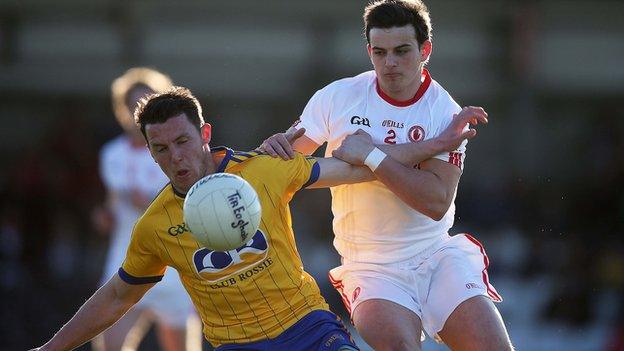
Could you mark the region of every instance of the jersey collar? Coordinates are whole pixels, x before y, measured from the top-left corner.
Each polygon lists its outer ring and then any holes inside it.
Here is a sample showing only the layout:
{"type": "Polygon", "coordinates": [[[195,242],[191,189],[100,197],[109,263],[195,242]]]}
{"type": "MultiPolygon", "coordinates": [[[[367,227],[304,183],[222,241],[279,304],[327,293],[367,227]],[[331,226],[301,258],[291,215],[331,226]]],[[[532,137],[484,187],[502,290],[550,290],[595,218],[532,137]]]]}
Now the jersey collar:
{"type": "Polygon", "coordinates": [[[410,99],[405,101],[401,101],[394,99],[382,91],[379,84],[377,78],[375,82],[376,84],[376,90],[379,96],[385,101],[395,106],[400,107],[406,107],[411,105],[417,102],[424,94],[428,88],[431,82],[431,78],[429,73],[427,69],[423,69],[423,73],[422,74],[423,80],[419,88],[414,96],[410,99]]]}
{"type": "Polygon", "coordinates": [[[214,153],[225,152],[225,156],[223,158],[216,171],[214,172],[217,173],[224,172],[228,163],[232,159],[234,152],[233,150],[225,146],[218,146],[211,148],[211,152],[214,153]]]}

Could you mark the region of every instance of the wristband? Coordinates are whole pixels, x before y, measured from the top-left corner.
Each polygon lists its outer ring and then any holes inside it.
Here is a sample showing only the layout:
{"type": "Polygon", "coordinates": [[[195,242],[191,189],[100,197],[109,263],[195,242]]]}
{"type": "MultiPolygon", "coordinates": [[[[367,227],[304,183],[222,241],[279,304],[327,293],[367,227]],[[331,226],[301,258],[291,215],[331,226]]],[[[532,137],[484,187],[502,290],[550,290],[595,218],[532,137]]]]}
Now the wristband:
{"type": "Polygon", "coordinates": [[[386,157],[387,155],[382,151],[376,147],[367,155],[367,156],[365,160],[364,159],[364,164],[367,166],[374,172],[380,164],[386,157]]]}

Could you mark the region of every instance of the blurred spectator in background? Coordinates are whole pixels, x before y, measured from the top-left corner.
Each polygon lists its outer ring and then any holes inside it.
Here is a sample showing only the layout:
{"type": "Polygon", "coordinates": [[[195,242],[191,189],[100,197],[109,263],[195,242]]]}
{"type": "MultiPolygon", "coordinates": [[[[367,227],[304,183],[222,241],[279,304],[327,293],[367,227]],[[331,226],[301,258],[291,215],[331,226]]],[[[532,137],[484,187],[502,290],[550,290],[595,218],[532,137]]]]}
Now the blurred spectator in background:
{"type": "MultiPolygon", "coordinates": [[[[114,81],[111,87],[113,108],[117,121],[124,130],[123,134],[105,144],[100,152],[100,173],[107,192],[106,203],[94,210],[93,217],[96,229],[103,234],[111,233],[111,239],[101,282],[102,285],[115,274],[123,262],[134,224],[160,190],[167,184],[168,180],[154,161],[145,145],[145,141],[134,121],[133,113],[139,101],[148,95],[168,89],[172,84],[171,80],[163,74],[148,68],[132,68],[114,81]]],[[[190,300],[179,280],[179,276],[175,271],[168,269],[161,283],[147,293],[138,304],[114,325],[94,340],[95,349],[110,350],[132,350],[136,349],[151,323],[158,323],[157,333],[161,348],[168,351],[185,350],[188,331],[190,340],[197,349],[201,343],[201,331],[190,300]],[[187,327],[187,322],[197,325],[187,327]]]]}

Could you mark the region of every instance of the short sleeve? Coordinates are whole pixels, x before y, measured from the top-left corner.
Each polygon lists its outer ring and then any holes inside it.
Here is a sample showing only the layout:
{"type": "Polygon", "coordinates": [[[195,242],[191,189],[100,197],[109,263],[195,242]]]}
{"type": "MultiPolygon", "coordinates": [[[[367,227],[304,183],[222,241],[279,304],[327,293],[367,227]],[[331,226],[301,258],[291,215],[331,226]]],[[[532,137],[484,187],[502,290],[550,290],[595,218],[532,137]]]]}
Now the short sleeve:
{"type": "Polygon", "coordinates": [[[158,255],[157,249],[153,246],[153,242],[157,239],[152,236],[156,235],[153,230],[150,234],[147,225],[140,220],[134,227],[131,240],[127,250],[126,257],[119,271],[121,279],[130,284],[139,284],[154,283],[160,281],[164,275],[166,267],[158,255]]]}
{"type": "Polygon", "coordinates": [[[296,152],[294,158],[286,161],[279,158],[274,158],[267,156],[263,156],[257,160],[254,167],[249,169],[260,177],[267,188],[283,197],[283,200],[287,202],[291,200],[293,195],[299,190],[312,184],[318,180],[320,172],[320,167],[315,158],[296,152]]]}
{"type": "Polygon", "coordinates": [[[309,138],[319,145],[325,144],[329,137],[329,119],[331,104],[328,88],[327,87],[316,92],[308,102],[299,119],[294,126],[297,128],[306,128],[305,136],[309,138]]]}
{"type": "MultiPolygon", "coordinates": [[[[461,107],[449,96],[445,96],[448,98],[444,99],[440,98],[438,101],[433,118],[437,123],[434,127],[435,132],[432,138],[440,135],[450,124],[454,117],[453,116],[461,111],[461,107]]],[[[463,170],[466,151],[467,140],[464,140],[457,149],[450,152],[443,152],[433,157],[437,159],[453,164],[463,170]]],[[[470,128],[467,125],[466,129],[470,128]]]]}

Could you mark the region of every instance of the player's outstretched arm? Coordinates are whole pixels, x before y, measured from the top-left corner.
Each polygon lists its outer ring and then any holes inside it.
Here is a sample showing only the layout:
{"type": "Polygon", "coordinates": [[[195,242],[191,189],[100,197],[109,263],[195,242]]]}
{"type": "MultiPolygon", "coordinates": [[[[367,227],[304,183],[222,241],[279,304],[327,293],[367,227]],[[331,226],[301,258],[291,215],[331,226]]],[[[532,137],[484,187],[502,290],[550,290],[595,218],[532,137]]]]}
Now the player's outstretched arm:
{"type": "Polygon", "coordinates": [[[305,131],[305,128],[296,129],[295,127],[290,127],[285,133],[277,133],[264,140],[257,150],[265,153],[273,157],[280,157],[285,160],[293,159],[295,150],[305,155],[310,155],[316,151],[320,145],[304,135],[305,131]]]}
{"type": "Polygon", "coordinates": [[[331,157],[333,158],[316,158],[320,169],[318,180],[314,183],[306,187],[309,188],[323,188],[346,184],[350,184],[375,180],[376,178],[372,171],[368,167],[352,165],[339,159],[331,157]]]}
{"type": "Polygon", "coordinates": [[[362,130],[358,130],[355,134],[348,136],[339,148],[333,151],[333,156],[354,165],[366,165],[374,174],[378,180],[382,182],[402,200],[409,206],[435,220],[440,220],[448,210],[453,198],[461,173],[461,168],[434,158],[420,163],[420,169],[407,166],[381,151],[373,144],[371,136],[362,130]]]}
{"type": "Polygon", "coordinates": [[[378,148],[399,162],[407,166],[414,166],[440,153],[447,152],[451,152],[457,149],[465,140],[473,138],[477,133],[476,129],[469,128],[470,125],[484,124],[488,124],[488,116],[484,109],[480,107],[469,106],[463,108],[459,113],[453,116],[453,119],[447,128],[438,136],[434,138],[416,143],[410,143],[391,145],[377,145],[378,148]]]}
{"type": "Polygon", "coordinates": [[[114,323],[126,313],[154,284],[148,284],[132,285],[125,282],[116,274],[106,284],[99,289],[83,304],[75,315],[55,334],[53,338],[44,345],[37,349],[41,351],[58,350],[71,350],[89,341],[114,323]]]}

